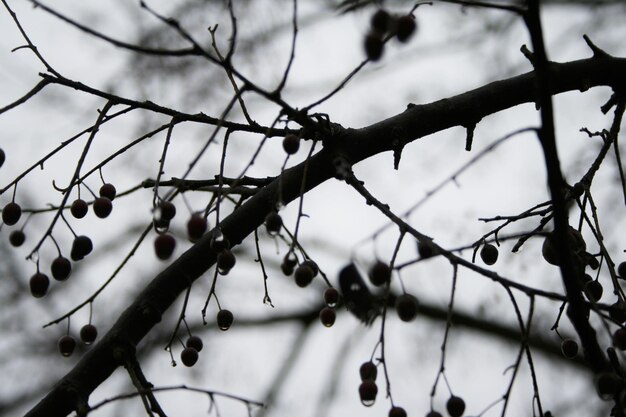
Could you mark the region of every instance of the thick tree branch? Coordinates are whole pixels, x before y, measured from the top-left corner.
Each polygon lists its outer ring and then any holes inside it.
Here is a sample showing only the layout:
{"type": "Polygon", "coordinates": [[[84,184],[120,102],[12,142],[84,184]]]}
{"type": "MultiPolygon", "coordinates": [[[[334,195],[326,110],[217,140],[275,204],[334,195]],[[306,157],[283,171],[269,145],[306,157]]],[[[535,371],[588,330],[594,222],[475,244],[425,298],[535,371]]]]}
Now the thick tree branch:
{"type": "MultiPolygon", "coordinates": [[[[336,175],[336,161],[341,161],[353,164],[381,152],[392,150],[399,140],[405,143],[454,126],[463,126],[489,115],[523,103],[537,101],[533,94],[536,78],[532,72],[505,80],[496,82],[463,94],[429,104],[412,106],[400,114],[365,128],[344,130],[324,140],[324,149],[309,159],[305,172],[305,162],[285,171],[279,178],[263,188],[243,205],[222,221],[221,230],[233,245],[238,244],[264,222],[265,215],[275,207],[277,198],[281,195],[285,205],[300,196],[303,177],[306,171],[305,193],[336,175]]],[[[85,400],[120,365],[114,352],[139,343],[188,285],[208,270],[215,263],[215,253],[210,250],[210,232],[153,279],[121,316],[109,332],[83,356],[79,362],[26,416],[66,416],[85,400]]],[[[547,68],[551,81],[550,86],[552,94],[604,85],[620,90],[626,81],[623,76],[626,71],[626,59],[608,58],[594,58],[562,64],[550,63],[547,68]]]]}
{"type": "Polygon", "coordinates": [[[566,206],[563,191],[566,185],[562,175],[556,141],[552,97],[550,93],[554,79],[550,74],[549,63],[543,40],[539,0],[529,0],[528,5],[528,12],[525,17],[534,50],[534,62],[537,79],[535,90],[538,96],[537,101],[540,106],[540,114],[542,122],[538,135],[543,151],[554,215],[553,219],[556,236],[556,250],[560,260],[560,269],[569,304],[567,314],[580,337],[585,357],[595,373],[609,369],[609,364],[598,342],[595,330],[589,322],[587,310],[583,296],[582,289],[579,283],[583,281],[584,265],[574,255],[568,244],[567,236],[569,227],[568,210],[566,206]]]}

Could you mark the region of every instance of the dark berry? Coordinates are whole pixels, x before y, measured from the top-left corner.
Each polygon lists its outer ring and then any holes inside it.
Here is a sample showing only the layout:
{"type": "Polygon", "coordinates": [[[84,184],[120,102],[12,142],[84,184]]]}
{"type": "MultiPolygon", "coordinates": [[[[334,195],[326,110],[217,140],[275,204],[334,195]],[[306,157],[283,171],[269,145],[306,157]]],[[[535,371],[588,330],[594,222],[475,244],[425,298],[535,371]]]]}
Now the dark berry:
{"type": "Polygon", "coordinates": [[[71,205],[70,210],[72,216],[78,219],[85,217],[88,211],[88,206],[87,202],[81,199],[75,199],[71,205]]]}
{"type": "Polygon", "coordinates": [[[317,276],[317,275],[319,272],[319,268],[317,264],[313,261],[310,259],[305,259],[301,264],[301,266],[305,266],[309,267],[312,271],[313,273],[313,277],[317,276]]]}
{"type": "Polygon", "coordinates": [[[388,264],[381,261],[377,261],[371,268],[369,272],[369,278],[372,284],[376,286],[380,286],[385,284],[390,281],[392,271],[388,264]]]}
{"type": "Polygon", "coordinates": [[[369,361],[365,362],[360,366],[359,373],[362,381],[369,380],[375,381],[377,376],[377,367],[373,362],[369,361]]]}
{"type": "MultiPolygon", "coordinates": [[[[568,226],[566,237],[569,248],[571,249],[575,256],[583,256],[586,248],[586,244],[580,232],[571,226],[568,226]]],[[[553,265],[559,266],[559,259],[556,247],[555,232],[551,231],[545,238],[542,248],[542,255],[547,262],[553,265]]]]}
{"type": "Polygon", "coordinates": [[[110,199],[106,197],[99,197],[95,199],[93,206],[93,210],[98,218],[104,218],[108,217],[112,210],[112,203],[110,199]]]}
{"type": "Polygon", "coordinates": [[[82,260],[86,256],[93,250],[93,245],[91,239],[86,236],[82,235],[76,237],[73,242],[71,252],[71,259],[74,261],[78,261],[82,260]]]}
{"type": "Polygon", "coordinates": [[[99,192],[99,196],[101,197],[105,197],[112,201],[114,200],[117,194],[116,189],[114,185],[110,183],[105,183],[100,187],[99,192]]]}
{"type": "Polygon", "coordinates": [[[626,305],[623,301],[618,301],[610,306],[609,310],[609,314],[611,318],[615,321],[620,324],[626,322],[626,305]]]}
{"type": "Polygon", "coordinates": [[[327,288],[324,293],[324,300],[327,306],[331,307],[335,307],[336,306],[339,299],[339,293],[337,289],[330,287],[332,288],[327,288]]]}
{"type": "Polygon", "coordinates": [[[426,417],[442,417],[441,413],[440,413],[437,411],[432,410],[428,413],[427,413],[426,417]]]}
{"type": "Polygon", "coordinates": [[[34,297],[39,298],[45,296],[49,287],[49,280],[48,276],[40,272],[37,272],[30,278],[29,285],[31,293],[34,297]]]}
{"type": "Polygon", "coordinates": [[[168,221],[168,222],[174,218],[176,214],[176,208],[174,204],[168,201],[163,201],[159,206],[155,214],[158,219],[168,221]]]}
{"type": "Polygon", "coordinates": [[[58,257],[54,259],[51,265],[51,273],[54,279],[59,281],[63,281],[67,279],[71,272],[71,264],[70,260],[62,256],[58,256],[58,257]]]}
{"type": "Polygon", "coordinates": [[[412,36],[415,31],[417,26],[414,16],[410,15],[405,15],[398,18],[396,22],[396,33],[397,39],[401,42],[406,42],[412,36]]]}
{"type": "Polygon", "coordinates": [[[198,351],[195,349],[191,347],[186,347],[181,353],[181,360],[185,366],[190,367],[194,365],[197,362],[198,358],[198,351]]]}
{"type": "Polygon", "coordinates": [[[217,317],[217,322],[219,329],[224,331],[228,330],[231,326],[233,322],[234,318],[233,314],[229,310],[223,309],[218,312],[217,317]]]}
{"type": "Polygon", "coordinates": [[[172,203],[167,201],[163,201],[153,212],[153,220],[155,228],[158,232],[164,232],[168,230],[170,225],[170,221],[172,220],[176,213],[176,208],[172,203]]]}
{"type": "Polygon", "coordinates": [[[207,220],[202,215],[198,214],[193,214],[190,218],[187,223],[187,230],[189,239],[193,242],[199,240],[205,232],[207,228],[207,220]]]}
{"type": "Polygon", "coordinates": [[[236,259],[234,255],[230,250],[227,249],[222,251],[218,254],[216,263],[218,270],[220,274],[225,275],[234,267],[236,263],[236,259]]]}
{"type": "Polygon", "coordinates": [[[165,233],[157,236],[154,241],[154,246],[155,252],[158,258],[162,260],[165,260],[170,258],[174,251],[176,246],[176,240],[171,234],[165,233]]]}
{"type": "Polygon", "coordinates": [[[406,322],[411,321],[416,317],[418,310],[419,305],[418,301],[416,297],[410,294],[404,293],[396,298],[395,307],[398,315],[401,320],[406,322]]]}
{"type": "Polygon", "coordinates": [[[187,339],[186,343],[186,347],[189,347],[194,349],[198,352],[200,352],[201,351],[203,347],[203,343],[201,339],[197,336],[191,336],[187,339]]]}
{"type": "Polygon", "coordinates": [[[211,250],[217,253],[221,252],[230,248],[230,242],[221,232],[216,235],[211,237],[210,244],[210,246],[211,250]]]}
{"type": "Polygon", "coordinates": [[[375,401],[377,395],[378,389],[376,383],[372,380],[367,379],[362,382],[359,387],[359,394],[361,401],[363,405],[368,407],[373,405],[375,401]]]}
{"type": "Polygon", "coordinates": [[[567,359],[571,359],[575,358],[578,354],[579,347],[577,342],[575,340],[571,339],[564,339],[561,344],[561,349],[563,356],[567,358],[567,359]]]}
{"type": "Polygon", "coordinates": [[[618,328],[613,334],[612,338],[613,342],[613,345],[617,348],[621,350],[626,350],[626,329],[622,328],[618,328]]]}
{"type": "Polygon", "coordinates": [[[330,327],[335,323],[336,317],[336,313],[334,309],[330,307],[325,307],[320,310],[319,316],[321,323],[326,327],[330,327]]]}
{"type": "Polygon", "coordinates": [[[296,283],[299,287],[303,288],[309,285],[313,279],[314,276],[313,271],[310,267],[303,265],[299,265],[295,270],[294,274],[294,278],[296,283]]]}
{"type": "Polygon", "coordinates": [[[1,148],[0,151],[0,168],[3,165],[6,159],[6,157],[5,153],[1,148]]]}
{"type": "Polygon", "coordinates": [[[294,267],[287,263],[283,262],[281,264],[281,271],[282,271],[284,275],[289,276],[294,273],[294,267]]]}
{"type": "Polygon", "coordinates": [[[21,230],[15,230],[10,233],[9,238],[10,244],[15,247],[18,247],[22,245],[25,241],[25,235],[23,231],[21,230]]]}
{"type": "Polygon", "coordinates": [[[391,20],[391,16],[387,11],[383,9],[378,9],[372,16],[370,23],[372,29],[380,33],[384,33],[388,31],[390,26],[391,20]]]}
{"type": "Polygon", "coordinates": [[[603,288],[599,281],[592,280],[585,284],[584,291],[589,301],[593,302],[597,302],[601,299],[603,292],[603,288]]]}
{"type": "Polygon", "coordinates": [[[339,276],[339,281],[342,297],[348,310],[356,317],[363,322],[370,325],[376,317],[381,312],[379,299],[372,294],[365,283],[364,279],[354,263],[351,263],[341,269],[339,276]]]}
{"type": "Polygon", "coordinates": [[[281,265],[281,269],[283,273],[287,276],[289,276],[293,273],[295,268],[297,264],[297,260],[295,256],[290,252],[284,257],[282,262],[281,265]]]}
{"type": "Polygon", "coordinates": [[[484,263],[488,265],[493,265],[497,261],[498,255],[498,249],[493,245],[488,243],[484,245],[481,250],[480,256],[484,263]]]}
{"type": "Polygon", "coordinates": [[[579,255],[583,253],[586,249],[586,243],[580,231],[573,227],[569,225],[567,232],[567,236],[568,244],[575,255],[579,255]]]}
{"type": "Polygon", "coordinates": [[[605,372],[599,374],[596,378],[596,387],[598,394],[602,399],[607,400],[613,398],[618,392],[622,390],[624,385],[624,381],[619,377],[613,373],[605,372]]]}
{"type": "Polygon", "coordinates": [[[85,324],[80,330],[80,339],[87,345],[91,344],[92,343],[96,340],[98,334],[97,329],[93,324],[85,324]]]}
{"type": "Polygon", "coordinates": [[[590,267],[592,270],[596,270],[598,269],[600,265],[598,260],[592,255],[590,254],[586,254],[585,259],[586,265],[590,267]]]}
{"type": "Polygon", "coordinates": [[[382,36],[376,32],[370,32],[365,36],[364,46],[367,58],[372,61],[378,61],[382,56],[384,48],[384,44],[382,36]]]}
{"type": "Polygon", "coordinates": [[[68,335],[63,335],[58,341],[58,348],[60,353],[65,357],[69,357],[73,352],[76,346],[76,341],[72,336],[68,335]]]}
{"type": "Polygon", "coordinates": [[[559,262],[558,263],[558,258],[555,246],[554,246],[552,234],[548,234],[544,240],[542,247],[542,255],[545,260],[550,264],[558,266],[559,262]]]}
{"type": "Polygon", "coordinates": [[[288,154],[291,155],[295,154],[299,149],[300,143],[300,139],[297,135],[293,134],[287,134],[284,138],[282,143],[284,151],[288,154]]]}
{"type": "Polygon", "coordinates": [[[3,222],[7,225],[12,225],[16,224],[19,220],[21,216],[22,211],[20,205],[14,202],[10,202],[3,208],[2,212],[2,216],[3,222]]]}
{"type": "Polygon", "coordinates": [[[388,417],[407,417],[407,413],[406,412],[402,407],[395,406],[391,408],[388,414],[388,417]]]}
{"type": "Polygon", "coordinates": [[[283,221],[282,223],[282,218],[278,213],[273,211],[268,214],[265,219],[265,224],[267,232],[271,235],[275,235],[279,233],[282,227],[283,221]]]}
{"type": "Polygon", "coordinates": [[[156,216],[153,218],[153,222],[155,230],[159,233],[164,233],[169,230],[170,225],[170,221],[158,218],[156,216]]]}
{"type": "Polygon", "coordinates": [[[622,262],[618,265],[617,272],[620,277],[626,280],[626,261],[625,261],[623,262],[622,262]]]}
{"type": "Polygon", "coordinates": [[[463,399],[459,397],[452,395],[448,400],[446,404],[447,411],[451,417],[459,417],[464,414],[465,408],[465,403],[463,399]]]}

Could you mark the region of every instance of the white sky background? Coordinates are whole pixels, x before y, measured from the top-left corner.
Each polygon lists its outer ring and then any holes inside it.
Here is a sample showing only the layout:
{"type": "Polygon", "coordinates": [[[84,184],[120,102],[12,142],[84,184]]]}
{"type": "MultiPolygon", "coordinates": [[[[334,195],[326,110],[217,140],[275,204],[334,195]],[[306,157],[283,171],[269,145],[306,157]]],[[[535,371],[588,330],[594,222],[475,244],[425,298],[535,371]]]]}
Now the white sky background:
{"type": "MultiPolygon", "coordinates": [[[[425,103],[473,89],[509,70],[514,75],[531,69],[518,50],[528,39],[519,23],[499,42],[488,37],[469,43],[461,41],[482,28],[479,15],[489,14],[492,21],[510,17],[503,12],[465,11],[454,5],[421,6],[417,13],[419,32],[406,46],[391,41],[381,62],[370,66],[347,88],[318,109],[346,127],[361,127],[401,112],[409,102],[425,103]]],[[[476,218],[518,213],[547,198],[540,147],[534,137],[527,133],[509,141],[458,179],[459,187],[449,185],[410,218],[411,224],[446,248],[472,243],[491,228],[476,218]]],[[[327,415],[385,416],[389,407],[380,373],[378,401],[371,409],[361,406],[357,393],[359,364],[368,359],[379,335],[379,321],[370,329],[362,328],[351,315],[341,313],[332,329],[316,325],[269,416],[315,416],[333,377],[338,381],[327,415]],[[344,357],[342,367],[333,369],[338,352],[344,357]]],[[[195,368],[171,367],[168,355],[159,348],[141,360],[148,379],[157,386],[183,383],[261,400],[297,334],[295,325],[244,331],[235,325],[229,332],[201,331],[205,347],[195,368]]],[[[401,213],[485,146],[515,129],[536,125],[538,120],[531,104],[485,118],[476,129],[473,153],[464,152],[465,132],[456,128],[416,141],[405,148],[399,170],[394,171],[390,152],[357,164],[354,171],[376,197],[401,213]]],[[[3,319],[8,347],[24,343],[19,332],[54,347],[66,324],[41,330],[42,325],[69,310],[96,290],[130,249],[137,235],[119,235],[127,228],[149,222],[152,193],[148,189],[115,202],[112,216],[102,221],[92,215],[70,224],[93,237],[96,250],[65,284],[53,283],[53,291],[44,300],[25,299],[21,305],[30,317],[3,319]],[[103,254],[105,245],[115,249],[103,254]]],[[[335,284],[337,271],[353,256],[365,266],[377,255],[389,260],[397,235],[392,227],[373,244],[370,235],[388,221],[346,185],[331,180],[306,195],[300,240],[335,284]]],[[[0,145],[8,157],[0,172],[0,187],[64,140],[93,122],[104,101],[52,86],[25,105],[0,116],[0,145]]],[[[294,106],[302,106],[326,93],[364,58],[361,45],[371,11],[333,17],[301,28],[294,66],[284,98],[294,106]]],[[[68,77],[102,89],[110,85],[132,87],[127,60],[131,55],[83,34],[21,0],[10,2],[29,35],[53,67],[68,77]]],[[[410,324],[400,323],[392,312],[388,321],[387,358],[395,402],[414,416],[425,415],[438,364],[444,323],[418,319],[410,324]]],[[[453,328],[447,350],[446,374],[455,393],[465,398],[468,414],[476,415],[504,392],[517,349],[500,341],[453,328]]],[[[262,304],[262,276],[250,252],[239,256],[236,268],[219,283],[220,301],[238,317],[283,314],[321,299],[322,285],[301,290],[274,270],[268,283],[275,310],[262,304]]],[[[557,133],[564,168],[574,183],[594,156],[579,129],[584,126],[594,131],[609,127],[610,119],[598,110],[611,93],[607,88],[571,93],[556,98],[557,133]]],[[[562,14],[546,13],[544,25],[550,58],[561,62],[591,56],[581,37],[584,32],[613,55],[624,56],[624,26],[604,31],[586,25],[590,16],[572,7],[562,14]]],[[[587,415],[601,404],[593,394],[579,408],[580,392],[590,390],[587,376],[535,354],[544,409],[552,409],[555,415],[587,415]]],[[[155,261],[150,237],[124,271],[94,304],[94,321],[103,334],[136,293],[166,264],[155,261]]],[[[56,1],[54,7],[118,39],[133,41],[136,27],[155,24],[134,2],[116,1],[96,2],[56,1]]],[[[23,42],[4,9],[0,14],[0,107],[32,89],[42,68],[28,50],[9,52],[23,42]]],[[[42,207],[62,199],[51,187],[51,179],[66,185],[84,139],[30,174],[18,187],[18,199],[26,207],[42,207]]],[[[540,241],[530,241],[519,254],[510,254],[511,243],[504,243],[495,270],[512,279],[558,291],[561,287],[557,269],[540,260],[540,241]]],[[[460,270],[456,307],[514,324],[507,293],[487,279],[460,270]]],[[[105,167],[103,175],[121,191],[156,175],[164,135],[160,135],[105,167]]],[[[401,273],[408,292],[445,307],[448,303],[451,268],[445,261],[431,259],[401,273]]],[[[42,368],[61,377],[78,361],[78,353],[68,359],[35,357],[16,364],[2,363],[3,374],[16,383],[2,385],[0,397],[6,399],[38,378],[42,368]]],[[[161,118],[151,124],[132,115],[101,129],[85,168],[89,167],[139,135],[148,123],[153,128],[170,120],[161,118]]],[[[282,72],[290,34],[288,30],[280,41],[255,52],[254,68],[242,59],[243,72],[265,84],[282,72]]],[[[209,130],[191,126],[175,130],[165,176],[182,176],[190,154],[201,146],[209,130]]],[[[205,416],[209,402],[200,394],[177,392],[160,397],[169,416],[205,416]]],[[[510,417],[531,415],[531,386],[527,366],[523,365],[509,408],[510,417]]],[[[230,175],[239,172],[258,143],[252,135],[233,135],[227,162],[230,175]]],[[[263,151],[251,175],[277,175],[284,157],[277,137],[263,151]]],[[[269,19],[290,20],[290,2],[285,1],[284,14],[239,11],[242,32],[270,23],[269,19]]],[[[600,212],[609,213],[618,200],[607,184],[612,172],[604,168],[595,179],[600,212]]],[[[190,323],[200,325],[200,313],[212,276],[211,272],[197,282],[187,314],[190,323]]],[[[619,232],[626,231],[625,217],[605,215],[606,242],[619,262],[619,232]]],[[[91,397],[91,403],[132,388],[121,369],[91,397]]],[[[49,215],[30,219],[25,246],[13,251],[23,259],[48,225],[49,215]]],[[[138,399],[106,406],[93,416],[143,415],[138,399]]],[[[556,317],[558,305],[539,301],[534,323],[546,332],[556,317]]],[[[215,146],[191,178],[215,174],[222,146],[215,146]]],[[[251,98],[252,117],[265,124],[275,116],[275,109],[251,98]]],[[[180,310],[174,306],[159,329],[164,347],[180,310]]],[[[246,416],[244,405],[220,400],[222,416],[246,416]]],[[[265,238],[261,246],[267,263],[279,259],[272,240],[265,238]]],[[[415,258],[415,243],[407,239],[401,248],[400,261],[415,258]]],[[[182,236],[186,212],[180,198],[174,231],[182,236]]],[[[219,96],[193,110],[217,116],[219,96]]],[[[83,308],[71,322],[74,335],[86,321],[89,311],[83,308]]],[[[281,213],[292,229],[298,208],[294,202],[281,213]]],[[[171,1],[150,1],[150,5],[165,15],[173,5],[171,1]]],[[[441,383],[435,405],[442,413],[448,392],[441,383]]],[[[54,246],[45,244],[41,256],[43,265],[54,257],[54,246]]],[[[181,94],[153,99],[175,107],[181,94]]],[[[31,263],[22,262],[24,283],[35,269],[31,263]]],[[[58,239],[69,246],[69,233],[59,224],[58,239]]],[[[188,198],[195,209],[201,208],[206,196],[188,198]]],[[[87,183],[96,191],[100,184],[96,176],[87,183]]],[[[11,199],[9,191],[0,197],[1,206],[11,199]]],[[[189,246],[181,237],[176,254],[189,246]]],[[[294,159],[303,159],[308,142],[294,159]]],[[[485,415],[500,415],[500,405],[485,415]]],[[[606,285],[604,302],[611,302],[606,285]]],[[[519,298],[523,310],[527,305],[524,296],[519,298]]],[[[245,248],[254,249],[251,236],[245,248]]],[[[302,3],[301,13],[313,6],[302,3]]],[[[564,334],[570,327],[562,320],[564,334]]],[[[206,26],[216,23],[207,16],[206,26]]]]}

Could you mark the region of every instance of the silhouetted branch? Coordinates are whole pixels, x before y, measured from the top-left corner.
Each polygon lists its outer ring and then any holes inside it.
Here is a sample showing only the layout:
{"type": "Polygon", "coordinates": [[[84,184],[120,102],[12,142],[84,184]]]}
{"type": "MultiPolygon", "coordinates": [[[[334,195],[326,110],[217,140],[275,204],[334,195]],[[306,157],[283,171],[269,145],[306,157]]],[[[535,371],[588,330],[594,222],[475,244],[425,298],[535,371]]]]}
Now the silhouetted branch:
{"type": "MultiPolygon", "coordinates": [[[[284,171],[278,179],[267,185],[221,222],[220,229],[234,247],[263,223],[266,215],[275,208],[280,186],[282,201],[288,203],[322,183],[342,173],[337,171],[338,161],[351,165],[379,153],[393,149],[393,144],[381,139],[394,137],[394,129],[401,128],[407,143],[450,127],[463,125],[468,118],[479,120],[486,116],[523,103],[537,101],[534,86],[538,80],[533,72],[493,83],[457,96],[424,105],[416,105],[397,115],[362,129],[343,129],[323,138],[324,148],[305,162],[284,171]],[[305,190],[300,189],[305,180],[305,190]],[[307,177],[303,178],[306,165],[307,177]]],[[[125,311],[107,334],[86,353],[77,364],[27,415],[52,417],[68,415],[80,400],[85,401],[91,392],[112,374],[118,365],[111,352],[115,346],[136,346],[160,319],[162,315],[186,288],[193,281],[214,265],[216,257],[210,246],[211,233],[208,233],[154,278],[125,311]],[[181,275],[190,280],[180,280],[181,275]]],[[[608,85],[615,88],[622,87],[626,81],[623,76],[626,71],[626,60],[617,58],[603,59],[589,59],[560,64],[551,63],[545,68],[550,79],[549,94],[581,89],[587,86],[608,85]]],[[[535,294],[563,300],[560,295],[536,291],[535,294]]],[[[69,84],[83,89],[83,85],[69,84]]]]}

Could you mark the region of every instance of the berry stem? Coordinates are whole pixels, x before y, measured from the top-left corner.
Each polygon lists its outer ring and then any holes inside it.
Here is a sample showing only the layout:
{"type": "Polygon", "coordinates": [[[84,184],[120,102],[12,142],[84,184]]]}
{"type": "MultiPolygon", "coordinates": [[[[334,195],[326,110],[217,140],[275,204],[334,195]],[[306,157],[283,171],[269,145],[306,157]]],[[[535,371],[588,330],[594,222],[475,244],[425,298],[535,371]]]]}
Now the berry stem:
{"type": "Polygon", "coordinates": [[[314,151],[317,142],[313,141],[304,165],[302,179],[300,189],[300,196],[299,201],[298,214],[294,231],[291,249],[293,249],[296,245],[297,239],[300,223],[301,218],[304,216],[302,208],[303,208],[304,195],[306,190],[306,182],[308,171],[309,165],[309,161],[314,151]]]}
{"type": "MultiPolygon", "coordinates": [[[[158,189],[161,177],[164,172],[164,165],[166,160],[167,152],[170,142],[171,136],[176,119],[172,118],[171,122],[168,124],[167,129],[166,136],[161,157],[159,160],[159,167],[154,187],[153,196],[153,207],[156,207],[158,202],[158,189]]],[[[103,182],[102,174],[100,169],[100,174],[103,182]]]]}
{"type": "MultiPolygon", "coordinates": [[[[177,338],[179,327],[180,329],[181,321],[185,326],[189,335],[191,335],[191,333],[185,319],[185,314],[188,303],[189,296],[191,291],[192,283],[190,282],[185,293],[185,297],[184,298],[183,303],[180,314],[174,329],[166,347],[170,349],[175,338],[177,338]]],[[[184,348],[184,343],[178,338],[181,343],[182,343],[184,348]]]]}
{"type": "Polygon", "coordinates": [[[228,129],[224,136],[224,141],[222,149],[222,153],[220,161],[220,170],[218,180],[218,185],[217,200],[215,206],[216,223],[216,227],[220,226],[219,225],[220,217],[220,205],[222,198],[222,194],[225,162],[228,143],[231,131],[228,129]]]}
{"type": "Polygon", "coordinates": [[[86,158],[88,152],[99,128],[108,112],[115,105],[115,103],[109,99],[99,113],[96,122],[95,122],[87,141],[84,146],[83,151],[77,163],[75,171],[69,184],[64,193],[61,204],[59,204],[59,208],[45,233],[29,255],[29,257],[37,252],[47,237],[50,236],[55,226],[58,219],[62,214],[62,212],[69,198],[72,187],[76,184],[78,179],[80,176],[80,170],[86,158]]]}
{"type": "MultiPolygon", "coordinates": [[[[97,290],[84,301],[65,314],[50,322],[49,322],[43,326],[43,328],[56,324],[69,317],[81,309],[87,304],[91,303],[113,280],[133,256],[145,238],[152,229],[153,223],[151,220],[150,222],[139,237],[137,241],[129,253],[111,275],[98,290],[97,290]]],[[[65,220],[63,215],[61,219],[65,220]]],[[[70,227],[70,230],[76,235],[70,227]]]]}
{"type": "Polygon", "coordinates": [[[257,259],[254,260],[260,264],[260,265],[263,276],[264,291],[263,304],[267,304],[273,308],[274,306],[271,299],[269,295],[267,284],[268,276],[266,272],[262,257],[260,250],[259,240],[258,235],[258,228],[254,230],[255,246],[257,255],[257,259]]]}

